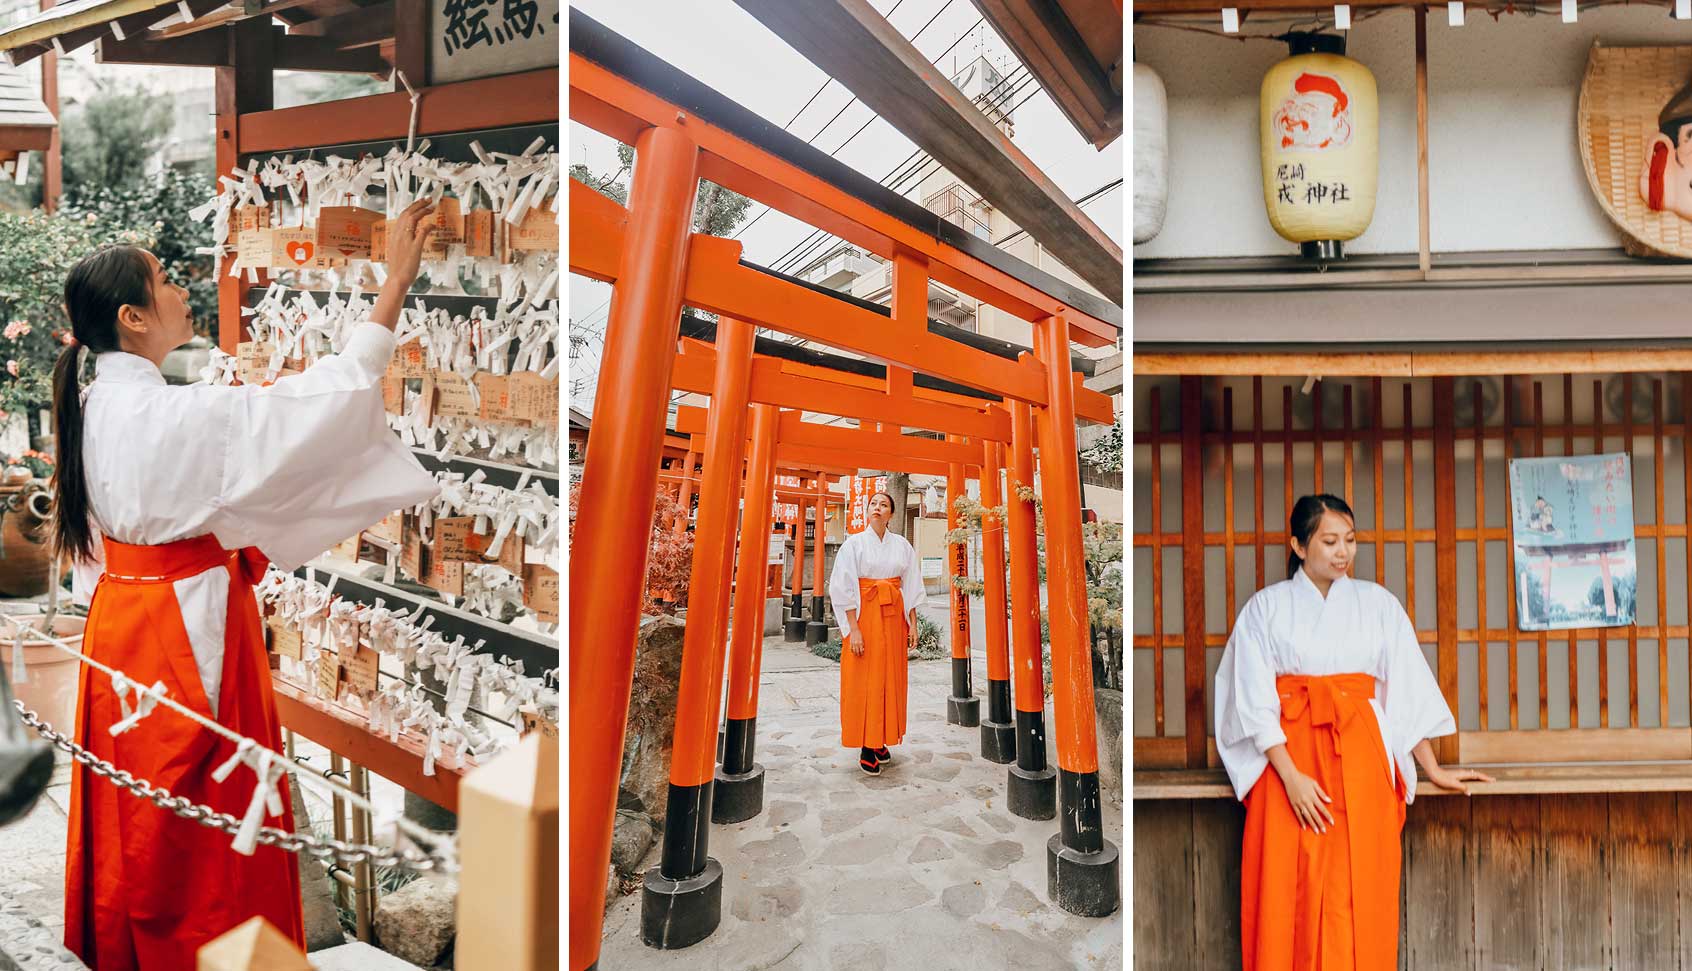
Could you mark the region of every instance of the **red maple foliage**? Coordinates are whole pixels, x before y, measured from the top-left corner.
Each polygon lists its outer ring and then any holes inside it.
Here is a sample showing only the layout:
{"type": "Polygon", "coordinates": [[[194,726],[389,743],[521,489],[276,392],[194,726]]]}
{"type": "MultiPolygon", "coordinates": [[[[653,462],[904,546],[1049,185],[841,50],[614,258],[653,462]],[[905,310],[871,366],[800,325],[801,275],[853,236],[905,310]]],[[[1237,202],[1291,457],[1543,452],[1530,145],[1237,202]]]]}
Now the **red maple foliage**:
{"type": "MultiPolygon", "coordinates": [[[[648,541],[646,570],[641,611],[647,615],[672,614],[686,605],[693,550],[693,534],[686,530],[676,531],[677,517],[686,515],[675,494],[662,488],[657,493],[648,541]]],[[[572,484],[568,497],[571,533],[575,524],[581,484],[572,484]]]]}

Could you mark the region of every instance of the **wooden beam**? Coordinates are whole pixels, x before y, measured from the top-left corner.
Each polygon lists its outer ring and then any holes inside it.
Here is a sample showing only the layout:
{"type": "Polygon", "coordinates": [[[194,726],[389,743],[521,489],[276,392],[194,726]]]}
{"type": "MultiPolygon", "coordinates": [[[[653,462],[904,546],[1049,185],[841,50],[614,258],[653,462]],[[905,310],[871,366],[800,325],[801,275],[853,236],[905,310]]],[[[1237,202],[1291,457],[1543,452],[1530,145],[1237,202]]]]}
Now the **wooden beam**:
{"type": "Polygon", "coordinates": [[[1123,257],[1121,248],[1058,187],[865,0],[735,0],[739,5],[833,78],[1004,213],[1078,276],[1117,304],[1123,302],[1123,257]]]}
{"type": "Polygon", "coordinates": [[[1076,130],[1096,148],[1101,150],[1121,135],[1123,124],[1123,94],[1120,75],[1123,27],[1121,7],[1106,0],[1094,0],[1090,5],[1070,4],[1075,7],[1090,6],[1089,15],[1081,24],[1074,23],[1071,10],[1060,4],[1030,0],[974,0],[976,8],[1028,69],[1076,130]],[[1102,59],[1093,52],[1096,46],[1106,55],[1102,59]]]}
{"type": "Polygon", "coordinates": [[[217,29],[184,36],[167,37],[145,33],[128,36],[122,41],[110,36],[99,39],[96,53],[97,62],[103,64],[119,64],[173,66],[224,67],[230,64],[230,37],[221,27],[217,29]]]}
{"type": "MultiPolygon", "coordinates": [[[[125,10],[135,11],[116,17],[105,17],[58,35],[59,43],[67,53],[112,35],[111,23],[115,22],[126,36],[141,35],[153,24],[167,16],[173,5],[167,0],[139,0],[110,8],[114,11],[125,10]]],[[[6,55],[15,64],[20,64],[53,50],[49,33],[46,40],[14,49],[6,55]]],[[[196,19],[212,12],[225,5],[228,0],[184,0],[196,19]]],[[[82,23],[84,19],[80,18],[69,22],[82,23]]]]}
{"type": "Polygon", "coordinates": [[[395,6],[392,2],[359,9],[353,12],[314,20],[290,29],[291,36],[331,37],[340,48],[352,48],[375,44],[394,39],[396,34],[395,6]]]}
{"type": "Polygon", "coordinates": [[[1205,480],[1202,443],[1203,399],[1203,378],[1185,375],[1180,382],[1181,457],[1183,545],[1183,630],[1182,641],[1186,762],[1188,768],[1202,768],[1207,761],[1206,694],[1207,651],[1205,645],[1205,555],[1203,541],[1205,480]]]}
{"type": "MultiPolygon", "coordinates": [[[[307,146],[406,138],[410,111],[410,98],[403,93],[391,93],[253,113],[242,119],[240,149],[242,155],[291,150],[307,146]]],[[[559,114],[557,67],[427,88],[418,111],[418,137],[487,128],[510,127],[557,122],[559,114]]]]}
{"type": "Polygon", "coordinates": [[[284,35],[278,27],[276,35],[275,70],[285,70],[376,75],[388,73],[390,66],[377,50],[367,47],[344,49],[336,38],[284,35]]]}
{"type": "Polygon", "coordinates": [[[256,17],[269,17],[282,11],[318,2],[318,0],[272,0],[272,2],[255,5],[257,9],[249,9],[247,4],[239,3],[217,10],[191,21],[171,25],[152,33],[161,39],[189,35],[210,30],[235,22],[256,17]]]}
{"type": "Polygon", "coordinates": [[[1430,377],[1492,376],[1508,372],[1523,374],[1595,374],[1692,370],[1692,347],[1661,348],[1645,347],[1610,350],[1562,350],[1540,346],[1511,351],[1461,351],[1322,353],[1268,349],[1221,353],[1138,351],[1133,358],[1135,375],[1273,376],[1430,377]]]}
{"type": "MultiPolygon", "coordinates": [[[[1460,712],[1457,628],[1458,624],[1456,528],[1456,471],[1455,386],[1451,377],[1433,379],[1434,412],[1435,548],[1437,651],[1437,682],[1452,712],[1460,712]]],[[[1454,763],[1465,757],[1458,747],[1458,737],[1454,735],[1432,740],[1442,763],[1454,763]]],[[[1411,423],[1410,413],[1406,412],[1405,423],[1411,423]]],[[[1406,528],[1413,528],[1414,524],[1407,521],[1406,528]]]]}

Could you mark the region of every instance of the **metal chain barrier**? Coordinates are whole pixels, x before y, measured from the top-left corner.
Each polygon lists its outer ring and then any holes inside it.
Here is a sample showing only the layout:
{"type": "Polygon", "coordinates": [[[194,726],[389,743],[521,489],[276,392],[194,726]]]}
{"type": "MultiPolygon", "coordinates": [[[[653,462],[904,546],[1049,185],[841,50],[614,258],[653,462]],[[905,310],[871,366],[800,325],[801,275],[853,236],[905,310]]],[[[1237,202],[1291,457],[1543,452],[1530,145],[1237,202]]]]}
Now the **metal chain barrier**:
{"type": "MultiPolygon", "coordinates": [[[[109,780],[120,789],[184,818],[233,836],[240,827],[240,819],[177,796],[99,758],[42,720],[19,701],[13,701],[23,722],[59,749],[86,766],[97,776],[109,780]]],[[[267,826],[260,828],[257,844],[277,847],[288,853],[304,853],[321,861],[333,860],[344,866],[368,861],[374,866],[403,868],[420,872],[457,872],[457,862],[449,856],[346,842],[334,839],[320,839],[311,833],[293,833],[267,826]]]]}

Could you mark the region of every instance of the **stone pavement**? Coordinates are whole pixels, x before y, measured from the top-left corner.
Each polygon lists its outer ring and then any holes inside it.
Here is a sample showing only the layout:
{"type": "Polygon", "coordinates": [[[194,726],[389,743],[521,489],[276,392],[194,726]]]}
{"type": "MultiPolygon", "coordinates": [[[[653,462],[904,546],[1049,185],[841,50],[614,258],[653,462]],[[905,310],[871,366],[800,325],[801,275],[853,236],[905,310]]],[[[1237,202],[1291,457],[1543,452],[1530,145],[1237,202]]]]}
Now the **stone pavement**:
{"type": "MultiPolygon", "coordinates": [[[[949,661],[911,662],[908,735],[878,778],[862,775],[854,752],[838,746],[838,666],[774,637],[764,643],[756,760],[766,767],[765,811],[746,823],[711,827],[710,854],[725,867],[722,926],[705,942],[671,953],[645,947],[639,937],[640,892],[616,900],[608,914],[600,966],[609,969],[693,968],[726,971],[938,971],[951,968],[1079,969],[1122,968],[1124,927],[1121,911],[1106,918],[1076,918],[1047,900],[1045,847],[1058,822],[1022,820],[1002,808],[1007,768],[979,758],[979,731],[945,725],[945,699],[950,692],[949,661]]],[[[1122,807],[1106,802],[1103,816],[1108,837],[1121,847],[1122,807]]],[[[975,693],[984,695],[985,662],[976,643],[975,693]]],[[[657,863],[656,845],[645,865],[657,863]]]]}

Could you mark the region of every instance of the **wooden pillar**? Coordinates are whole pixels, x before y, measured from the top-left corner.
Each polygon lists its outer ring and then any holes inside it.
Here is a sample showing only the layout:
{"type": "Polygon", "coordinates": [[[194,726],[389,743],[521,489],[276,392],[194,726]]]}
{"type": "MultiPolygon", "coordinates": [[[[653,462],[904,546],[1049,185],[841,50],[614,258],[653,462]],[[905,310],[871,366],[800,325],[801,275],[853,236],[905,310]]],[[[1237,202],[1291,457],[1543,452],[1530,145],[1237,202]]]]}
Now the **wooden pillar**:
{"type": "MultiPolygon", "coordinates": [[[[215,99],[217,131],[215,154],[216,176],[225,175],[238,166],[239,120],[240,114],[271,110],[275,104],[272,72],[274,44],[268,18],[253,18],[227,26],[230,66],[215,68],[215,99]]],[[[234,355],[246,333],[246,326],[240,311],[246,304],[246,276],[230,277],[226,262],[216,267],[219,297],[218,342],[222,351],[234,355]]],[[[226,260],[235,259],[232,252],[226,260]]]]}
{"type": "MultiPolygon", "coordinates": [[[[768,546],[775,524],[773,515],[775,455],[780,410],[772,404],[754,404],[751,410],[751,430],[740,547],[736,571],[723,755],[711,798],[712,822],[723,823],[740,822],[757,815],[762,810],[763,770],[754,761],[758,688],[764,632],[768,546]]],[[[704,856],[703,845],[696,853],[696,863],[704,856]]]]}
{"type": "Polygon", "coordinates": [[[819,494],[814,506],[814,518],[815,524],[812,548],[813,555],[810,620],[806,623],[805,638],[807,646],[814,646],[826,640],[827,628],[825,609],[826,527],[826,480],[819,477],[817,484],[819,494]]]}
{"type": "Polygon", "coordinates": [[[680,510],[674,525],[674,530],[677,535],[686,534],[689,525],[695,477],[698,467],[697,455],[691,448],[683,458],[682,477],[679,484],[678,499],[680,510]]]}
{"type": "Polygon", "coordinates": [[[981,723],[982,756],[990,761],[1005,765],[1016,760],[1017,733],[1012,714],[1008,633],[1005,544],[1004,523],[996,509],[1006,502],[1000,479],[1004,464],[1004,443],[986,440],[982,448],[981,503],[987,509],[982,518],[984,630],[986,644],[988,716],[981,723]]]}
{"type": "MultiPolygon", "coordinates": [[[[1437,634],[1437,679],[1446,702],[1454,713],[1460,712],[1459,699],[1456,525],[1456,464],[1455,383],[1452,377],[1437,377],[1433,379],[1435,502],[1435,543],[1437,634]]],[[[1458,734],[1432,740],[1441,762],[1457,762],[1460,757],[1458,734]]],[[[1406,522],[1407,531],[1413,531],[1413,523],[1406,522]]]]}
{"type": "Polygon", "coordinates": [[[1035,510],[1034,409],[1026,402],[1012,399],[1009,403],[1012,436],[1006,491],[1006,523],[1009,539],[1010,629],[1015,672],[1013,700],[1017,730],[1016,763],[1009,771],[1006,804],[1010,812],[1027,819],[1052,819],[1056,814],[1056,771],[1047,764],[1044,670],[1041,650],[1037,516],[1035,510]]]}
{"type": "MultiPolygon", "coordinates": [[[[947,700],[947,724],[975,727],[980,724],[979,699],[973,696],[971,669],[969,603],[967,594],[953,578],[968,577],[967,543],[948,541],[947,548],[952,691],[947,700]]],[[[966,494],[965,466],[953,462],[947,468],[947,533],[960,529],[961,519],[956,508],[956,500],[966,494]]],[[[965,440],[960,436],[946,435],[947,442],[961,443],[965,440]]]]}
{"type": "Polygon", "coordinates": [[[601,384],[595,402],[594,446],[584,468],[571,566],[569,632],[571,775],[571,967],[578,970],[597,962],[616,798],[635,657],[635,646],[669,395],[668,377],[678,338],[688,231],[697,189],[699,153],[694,141],[676,129],[648,128],[638,135],[622,260],[625,272],[614,287],[603,352],[603,368],[623,379],[601,384]]]}
{"type": "Polygon", "coordinates": [[[1204,611],[1205,592],[1203,519],[1204,493],[1202,454],[1202,377],[1184,375],[1180,381],[1181,406],[1183,559],[1183,649],[1186,759],[1188,768],[1204,768],[1207,761],[1205,703],[1206,659],[1204,611]]]}
{"type": "Polygon", "coordinates": [[[510,971],[550,971],[559,967],[559,745],[555,736],[536,730],[493,760],[464,776],[459,789],[459,884],[455,962],[461,968],[498,968],[510,971]]]}
{"type": "MultiPolygon", "coordinates": [[[[60,129],[56,125],[51,133],[51,141],[46,153],[43,174],[42,207],[49,215],[57,210],[62,192],[62,141],[60,129]]],[[[49,50],[42,57],[42,101],[56,119],[60,117],[59,77],[59,58],[55,51],[49,50]]],[[[40,0],[40,10],[44,12],[56,6],[56,0],[40,0]]]]}
{"type": "Polygon", "coordinates": [[[1104,835],[1099,799],[1096,711],[1094,701],[1075,426],[1076,419],[1067,322],[1060,313],[1035,324],[1035,347],[1046,370],[1047,405],[1042,426],[1040,467],[1047,542],[1047,596],[1051,651],[1055,737],[1057,742],[1060,832],[1048,843],[1048,887],[1057,905],[1082,916],[1104,916],[1120,906],[1120,858],[1116,848],[1104,835]]]}

